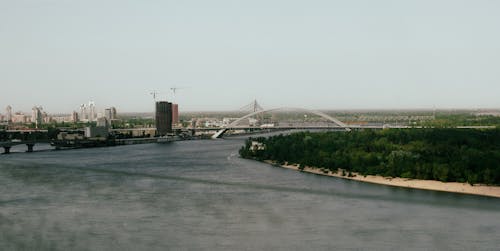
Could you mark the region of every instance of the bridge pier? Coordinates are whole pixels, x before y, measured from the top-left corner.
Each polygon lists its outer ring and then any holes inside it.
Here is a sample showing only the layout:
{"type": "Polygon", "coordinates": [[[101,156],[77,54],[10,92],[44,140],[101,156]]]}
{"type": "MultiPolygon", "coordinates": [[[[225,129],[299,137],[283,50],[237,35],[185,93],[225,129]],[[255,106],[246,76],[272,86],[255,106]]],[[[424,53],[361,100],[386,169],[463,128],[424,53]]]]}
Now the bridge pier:
{"type": "Polygon", "coordinates": [[[33,152],[34,144],[30,143],[31,144],[26,144],[28,148],[27,152],[33,152]]]}
{"type": "Polygon", "coordinates": [[[3,147],[4,149],[4,154],[9,154],[10,152],[10,150],[11,146],[5,146],[3,147]]]}

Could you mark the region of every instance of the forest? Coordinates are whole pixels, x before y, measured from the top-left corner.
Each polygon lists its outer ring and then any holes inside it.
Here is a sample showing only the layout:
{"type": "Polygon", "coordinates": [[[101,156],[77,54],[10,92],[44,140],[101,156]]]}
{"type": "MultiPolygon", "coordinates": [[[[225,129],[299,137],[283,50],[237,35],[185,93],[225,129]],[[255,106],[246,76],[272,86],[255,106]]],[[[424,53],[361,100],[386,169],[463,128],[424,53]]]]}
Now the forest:
{"type": "Polygon", "coordinates": [[[286,162],[298,164],[302,167],[306,166],[330,169],[335,172],[340,168],[350,173],[354,172],[364,175],[380,175],[388,177],[398,177],[416,179],[438,180],[445,182],[462,182],[500,185],[500,129],[477,130],[473,129],[415,128],[407,129],[367,130],[344,132],[301,132],[288,135],[281,135],[269,137],[249,138],[239,152],[241,157],[262,160],[272,160],[282,164],[286,162]]]}

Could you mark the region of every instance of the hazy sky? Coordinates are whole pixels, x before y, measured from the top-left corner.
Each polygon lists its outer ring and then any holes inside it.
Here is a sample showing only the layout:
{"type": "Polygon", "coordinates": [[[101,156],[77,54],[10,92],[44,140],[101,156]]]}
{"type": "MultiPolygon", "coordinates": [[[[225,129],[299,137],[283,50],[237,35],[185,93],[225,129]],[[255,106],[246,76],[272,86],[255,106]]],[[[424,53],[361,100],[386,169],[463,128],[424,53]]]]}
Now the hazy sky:
{"type": "Polygon", "coordinates": [[[178,91],[176,98],[182,110],[236,110],[256,98],[266,108],[286,106],[320,109],[371,108],[486,108],[500,108],[500,0],[352,0],[346,1],[322,0],[261,0],[137,1],[7,0],[0,0],[0,113],[9,103],[16,110],[29,111],[33,105],[41,105],[49,112],[68,112],[78,109],[79,104],[93,99],[99,107],[116,106],[119,111],[152,111],[153,105],[149,90],[158,90],[171,99],[170,86],[189,87],[178,91]]]}

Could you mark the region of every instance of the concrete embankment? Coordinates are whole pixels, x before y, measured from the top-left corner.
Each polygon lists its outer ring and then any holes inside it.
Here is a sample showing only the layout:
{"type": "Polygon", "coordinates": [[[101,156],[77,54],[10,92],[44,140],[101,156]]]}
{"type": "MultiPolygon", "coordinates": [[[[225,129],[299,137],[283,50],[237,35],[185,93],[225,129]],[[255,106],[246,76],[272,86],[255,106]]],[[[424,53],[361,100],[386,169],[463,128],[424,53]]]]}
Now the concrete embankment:
{"type": "Polygon", "coordinates": [[[140,144],[155,143],[157,142],[157,138],[132,138],[130,139],[116,139],[115,141],[116,145],[125,145],[140,144]]]}

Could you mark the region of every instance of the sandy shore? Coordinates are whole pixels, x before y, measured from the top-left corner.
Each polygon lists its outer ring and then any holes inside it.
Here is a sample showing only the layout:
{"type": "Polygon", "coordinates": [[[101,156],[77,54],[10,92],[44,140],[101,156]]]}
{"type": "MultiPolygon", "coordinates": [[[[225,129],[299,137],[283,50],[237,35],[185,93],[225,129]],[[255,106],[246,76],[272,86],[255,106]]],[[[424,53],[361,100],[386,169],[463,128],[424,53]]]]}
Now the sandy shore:
{"type": "MultiPolygon", "coordinates": [[[[356,173],[352,173],[353,177],[342,176],[342,171],[340,168],[336,174],[326,169],[305,167],[303,171],[306,172],[320,175],[331,176],[340,178],[372,183],[393,186],[439,191],[458,193],[487,196],[500,198],[500,186],[491,186],[476,184],[472,186],[468,183],[448,182],[443,182],[432,180],[423,180],[399,178],[390,178],[371,175],[363,176],[356,173]]],[[[298,165],[285,164],[280,167],[299,171],[298,165]]],[[[267,163],[275,165],[275,163],[271,161],[264,161],[267,163]]]]}

